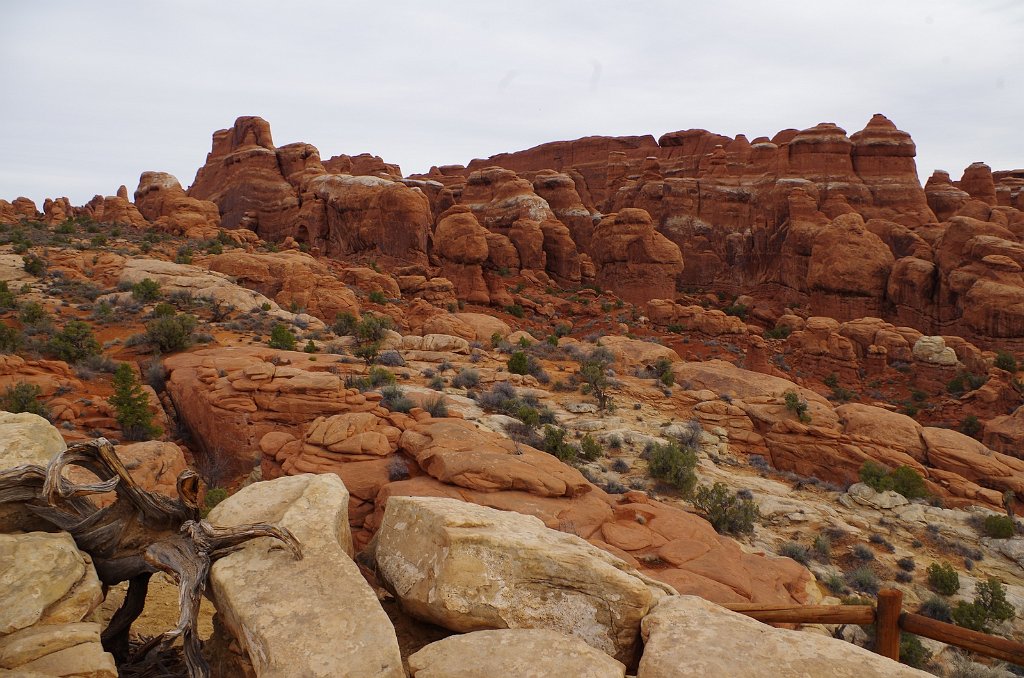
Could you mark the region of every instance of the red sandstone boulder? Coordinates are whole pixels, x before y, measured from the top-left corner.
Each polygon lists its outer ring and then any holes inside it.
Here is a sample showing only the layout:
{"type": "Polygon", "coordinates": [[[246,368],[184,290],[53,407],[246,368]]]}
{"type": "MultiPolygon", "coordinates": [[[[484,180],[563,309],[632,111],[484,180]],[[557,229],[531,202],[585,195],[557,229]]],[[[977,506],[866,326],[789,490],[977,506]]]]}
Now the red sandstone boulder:
{"type": "Polygon", "coordinates": [[[134,194],[135,204],[145,218],[162,229],[192,238],[204,238],[215,237],[220,225],[220,216],[217,205],[210,201],[188,197],[175,176],[162,172],[145,172],[140,176],[139,185],[134,194]]]}
{"type": "Polygon", "coordinates": [[[678,247],[654,229],[650,216],[646,211],[635,209],[626,209],[614,214],[606,216],[595,229],[592,241],[592,257],[597,268],[597,281],[600,286],[611,290],[624,299],[636,303],[641,303],[652,298],[674,298],[676,277],[683,271],[683,261],[678,247]]]}
{"type": "Polygon", "coordinates": [[[239,284],[256,291],[273,300],[283,308],[300,309],[330,324],[340,312],[359,316],[359,306],[355,294],[322,263],[307,254],[295,251],[261,254],[252,254],[235,251],[230,251],[212,258],[208,264],[210,270],[231,275],[239,284]]]}

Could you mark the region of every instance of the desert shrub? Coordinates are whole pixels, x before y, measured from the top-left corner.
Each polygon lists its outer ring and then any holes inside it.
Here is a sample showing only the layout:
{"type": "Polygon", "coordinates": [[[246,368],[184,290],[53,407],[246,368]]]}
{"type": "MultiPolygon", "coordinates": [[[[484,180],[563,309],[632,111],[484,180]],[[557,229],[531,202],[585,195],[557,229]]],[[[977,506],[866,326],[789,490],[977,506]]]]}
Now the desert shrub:
{"type": "Polygon", "coordinates": [[[423,409],[429,413],[432,417],[436,418],[447,417],[449,413],[445,399],[442,395],[424,400],[423,405],[423,409]]]}
{"type": "Polygon", "coordinates": [[[529,368],[529,357],[524,351],[514,351],[508,361],[507,366],[510,373],[523,375],[528,374],[529,368]]]}
{"type": "Polygon", "coordinates": [[[388,299],[384,292],[380,290],[374,290],[369,293],[368,297],[370,302],[377,304],[383,305],[388,303],[388,299]]]}
{"type": "Polygon", "coordinates": [[[868,459],[862,466],[860,470],[860,480],[878,492],[893,490],[909,499],[928,497],[927,488],[922,477],[913,468],[903,465],[891,471],[884,466],[868,459]]]}
{"type": "Polygon", "coordinates": [[[153,414],[150,409],[148,396],[137,379],[134,371],[128,363],[121,363],[115,371],[113,382],[114,392],[108,400],[115,410],[117,420],[127,440],[148,440],[160,434],[160,429],[153,422],[153,414]]]}
{"type": "Polygon", "coordinates": [[[355,326],[355,334],[361,341],[368,342],[380,342],[386,337],[387,333],[392,327],[392,322],[390,318],[386,316],[379,316],[367,313],[363,317],[355,326]]]}
{"type": "Polygon", "coordinates": [[[476,387],[479,383],[479,372],[471,368],[462,368],[452,379],[451,383],[453,387],[467,389],[476,387]]]}
{"type": "Polygon", "coordinates": [[[354,335],[358,322],[353,314],[348,312],[341,312],[336,315],[335,320],[332,326],[332,331],[339,336],[345,336],[354,335]]]}
{"type": "Polygon", "coordinates": [[[908,572],[913,572],[916,568],[916,564],[913,558],[909,557],[904,557],[897,560],[897,566],[902,570],[908,572]]]}
{"type": "Polygon", "coordinates": [[[924,669],[928,664],[932,657],[932,653],[926,649],[917,636],[912,634],[901,632],[900,636],[899,655],[899,660],[902,664],[919,669],[924,669]]]}
{"type": "Polygon", "coordinates": [[[206,490],[204,498],[204,504],[201,513],[204,518],[208,517],[211,510],[228,497],[228,491],[220,487],[214,487],[206,490]]]}
{"type": "Polygon", "coordinates": [[[685,497],[691,494],[697,482],[697,477],[695,471],[697,460],[697,453],[691,448],[685,448],[675,441],[671,441],[665,445],[654,444],[644,451],[644,456],[647,460],[650,475],[664,481],[682,492],[685,497]]]}
{"type": "Polygon", "coordinates": [[[152,387],[157,394],[161,393],[165,387],[167,376],[167,372],[160,360],[154,359],[147,363],[143,371],[144,376],[146,383],[152,387]]]}
{"type": "Polygon", "coordinates": [[[808,412],[809,407],[807,401],[801,398],[797,392],[791,390],[785,392],[784,397],[786,408],[794,413],[802,423],[811,423],[811,417],[808,412]]]}
{"type": "Polygon", "coordinates": [[[982,426],[977,416],[973,415],[967,415],[961,422],[959,429],[964,434],[972,437],[978,434],[981,430],[982,426]]]}
{"type": "Polygon", "coordinates": [[[392,411],[406,413],[413,408],[413,403],[396,384],[391,383],[382,387],[380,391],[382,398],[380,402],[382,406],[392,411]]]}
{"type": "Polygon", "coordinates": [[[979,582],[976,587],[976,594],[973,602],[969,603],[961,601],[952,609],[951,615],[954,623],[967,629],[988,633],[994,624],[1011,619],[1015,616],[1015,611],[1012,605],[1007,601],[1005,588],[999,580],[991,577],[986,581],[979,582]]]}
{"type": "Polygon", "coordinates": [[[517,318],[522,318],[525,316],[525,312],[522,306],[518,304],[514,304],[512,305],[507,305],[505,308],[506,312],[513,316],[517,318]]]}
{"type": "Polygon", "coordinates": [[[149,278],[145,278],[139,282],[132,285],[131,290],[132,296],[140,302],[145,303],[151,302],[157,300],[160,296],[160,287],[159,283],[149,278]]]}
{"type": "Polygon", "coordinates": [[[197,324],[197,320],[195,316],[188,314],[177,314],[172,316],[162,316],[149,321],[146,325],[146,340],[155,346],[162,353],[171,353],[183,350],[191,344],[193,332],[197,324]]]}
{"type": "Polygon", "coordinates": [[[742,304],[733,304],[723,309],[726,315],[734,316],[745,320],[748,314],[748,307],[742,304]]]}
{"type": "Polygon", "coordinates": [[[402,367],[406,365],[406,362],[398,350],[387,350],[381,352],[376,359],[376,363],[382,365],[393,367],[402,367]]]}
{"type": "Polygon", "coordinates": [[[389,462],[387,468],[389,481],[396,481],[408,479],[410,475],[407,462],[402,457],[395,455],[389,462]]]}
{"type": "Polygon", "coordinates": [[[19,320],[26,325],[42,325],[49,322],[50,317],[43,306],[35,301],[22,304],[19,309],[19,320]]]}
{"type": "Polygon", "coordinates": [[[894,470],[891,475],[893,482],[893,490],[909,499],[922,498],[929,496],[924,480],[917,471],[911,467],[904,465],[900,465],[894,470]]]}
{"type": "Polygon", "coordinates": [[[303,351],[310,354],[317,353],[319,349],[313,339],[308,339],[303,349],[303,351]]]}
{"type": "Polygon", "coordinates": [[[47,267],[47,263],[45,259],[35,254],[28,254],[23,257],[23,266],[25,271],[31,275],[37,277],[41,277],[45,274],[47,267]]]}
{"type": "Polygon", "coordinates": [[[1014,520],[1008,516],[1002,515],[988,515],[983,522],[983,532],[986,536],[997,539],[1008,539],[1014,536],[1016,530],[1016,526],[1014,520]]]}
{"type": "Polygon", "coordinates": [[[192,259],[194,252],[188,245],[183,245],[178,248],[175,258],[175,263],[188,265],[192,263],[192,259]]]}
{"type": "Polygon", "coordinates": [[[365,361],[367,365],[373,364],[376,360],[380,350],[380,341],[366,341],[359,344],[352,352],[354,356],[365,361]]]}
{"type": "Polygon", "coordinates": [[[286,326],[280,323],[275,323],[272,329],[268,345],[272,348],[283,350],[294,350],[296,342],[296,337],[286,326]]]}
{"type": "Polygon", "coordinates": [[[382,367],[377,367],[375,366],[369,370],[367,379],[369,384],[372,388],[377,388],[383,385],[396,383],[396,378],[392,372],[382,367]]]}
{"type": "Polygon", "coordinates": [[[869,567],[863,566],[852,571],[846,575],[846,581],[850,587],[856,590],[873,595],[877,593],[880,586],[880,582],[876,574],[869,567]]]}
{"type": "Polygon", "coordinates": [[[564,462],[571,462],[575,460],[577,456],[577,451],[575,447],[565,440],[566,430],[556,426],[546,425],[543,431],[543,436],[542,449],[560,460],[564,462]]]}
{"type": "Polygon", "coordinates": [[[6,310],[16,308],[16,300],[14,292],[10,290],[8,281],[4,280],[0,282],[0,310],[6,310]]]}
{"type": "Polygon", "coordinates": [[[842,576],[833,573],[826,576],[823,581],[826,588],[833,594],[838,595],[842,593],[846,588],[846,582],[842,576]]]}
{"type": "Polygon", "coordinates": [[[607,370],[614,361],[614,356],[606,349],[602,347],[597,347],[579,361],[579,376],[589,388],[590,392],[597,399],[599,408],[604,411],[610,403],[610,396],[607,391],[610,384],[607,374],[607,370]]]}
{"type": "Polygon", "coordinates": [[[859,472],[859,477],[861,482],[866,484],[877,492],[882,492],[892,489],[892,481],[887,468],[876,462],[869,460],[864,462],[859,472]]]}
{"type": "Polygon", "coordinates": [[[443,391],[445,387],[445,383],[444,378],[439,375],[435,375],[431,377],[428,383],[428,387],[434,390],[443,391]]]}
{"type": "Polygon", "coordinates": [[[627,473],[630,469],[630,465],[625,459],[617,458],[613,461],[611,466],[612,470],[618,473],[627,473]]]}
{"type": "Polygon", "coordinates": [[[811,552],[807,547],[796,542],[787,542],[780,547],[779,551],[779,555],[791,558],[801,564],[808,565],[811,560],[811,552]]]}
{"type": "Polygon", "coordinates": [[[7,354],[12,354],[17,352],[22,345],[24,340],[22,333],[18,330],[5,324],[0,323],[0,353],[7,354]]]}
{"type": "Polygon", "coordinates": [[[100,346],[93,333],[91,327],[87,323],[77,320],[72,320],[67,323],[62,330],[53,336],[48,343],[48,350],[60,359],[70,363],[75,363],[89,356],[100,352],[100,346]]]}
{"type": "Polygon", "coordinates": [[[993,365],[998,368],[1012,373],[1016,373],[1018,367],[1016,358],[1008,352],[1002,350],[997,352],[993,365]]]}
{"type": "Polygon", "coordinates": [[[152,312],[153,317],[173,316],[177,312],[175,306],[169,303],[163,302],[159,302],[154,308],[152,312]]]}
{"type": "Polygon", "coordinates": [[[942,563],[932,563],[927,569],[928,583],[935,591],[943,595],[949,596],[957,593],[960,587],[959,577],[956,571],[949,563],[944,562],[942,563]]]}
{"type": "Polygon", "coordinates": [[[591,461],[598,459],[603,455],[603,448],[591,435],[587,434],[582,437],[580,444],[580,455],[584,460],[591,461]]]}
{"type": "Polygon", "coordinates": [[[948,622],[952,621],[950,604],[943,598],[933,595],[921,604],[918,610],[919,614],[935,619],[939,621],[948,622]]]}
{"type": "Polygon", "coordinates": [[[12,413],[32,413],[48,419],[50,415],[49,410],[45,403],[38,401],[42,394],[39,386],[25,382],[18,382],[7,387],[0,398],[0,409],[12,413]]]}
{"type": "Polygon", "coordinates": [[[786,339],[792,333],[792,328],[786,325],[780,325],[772,329],[765,331],[763,335],[765,339],[786,339]]]}
{"type": "Polygon", "coordinates": [[[759,517],[759,511],[755,503],[750,498],[741,498],[731,491],[724,483],[716,482],[712,487],[702,486],[696,490],[693,504],[697,508],[719,533],[734,534],[747,534],[753,532],[754,526],[759,517]]]}
{"type": "Polygon", "coordinates": [[[822,562],[827,563],[831,561],[831,547],[832,549],[831,539],[826,534],[818,534],[813,541],[813,549],[816,558],[822,562]]]}
{"type": "Polygon", "coordinates": [[[857,544],[853,547],[852,552],[853,556],[859,560],[873,560],[875,557],[873,552],[866,544],[857,544]]]}

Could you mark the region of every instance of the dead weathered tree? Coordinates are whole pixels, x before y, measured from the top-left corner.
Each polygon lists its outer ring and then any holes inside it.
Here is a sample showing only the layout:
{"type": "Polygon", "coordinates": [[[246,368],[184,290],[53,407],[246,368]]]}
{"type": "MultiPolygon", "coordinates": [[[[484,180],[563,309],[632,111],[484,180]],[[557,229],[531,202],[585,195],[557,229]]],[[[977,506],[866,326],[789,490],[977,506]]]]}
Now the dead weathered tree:
{"type": "Polygon", "coordinates": [[[201,519],[199,478],[193,471],[184,471],[177,479],[177,499],[149,492],[139,487],[115,453],[113,445],[103,438],[71,446],[45,466],[26,465],[0,472],[0,503],[22,502],[39,517],[72,535],[80,549],[92,557],[99,579],[106,586],[128,581],[127,595],[102,635],[103,646],[120,662],[141,663],[181,639],[190,678],[206,678],[209,674],[197,632],[198,611],[212,563],[255,537],[277,538],[301,559],[300,545],[288,530],[261,523],[221,529],[201,519]],[[150,577],[160,571],[170,574],[179,585],[180,620],[175,628],[151,640],[129,656],[129,628],[143,610],[150,577]],[[63,475],[68,465],[83,468],[99,479],[94,483],[75,485],[63,475]],[[88,496],[113,491],[116,496],[114,503],[100,509],[88,496]]]}

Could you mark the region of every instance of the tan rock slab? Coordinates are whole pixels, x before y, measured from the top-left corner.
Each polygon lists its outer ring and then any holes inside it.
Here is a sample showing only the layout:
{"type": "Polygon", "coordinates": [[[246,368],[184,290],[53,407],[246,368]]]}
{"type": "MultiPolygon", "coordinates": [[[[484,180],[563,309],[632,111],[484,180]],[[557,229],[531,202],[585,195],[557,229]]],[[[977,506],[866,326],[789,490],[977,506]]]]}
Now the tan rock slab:
{"type": "Polygon", "coordinates": [[[348,516],[349,493],[337,475],[297,475],[249,485],[217,506],[208,519],[217,526],[230,526],[254,522],[266,522],[290,529],[302,545],[304,558],[298,561],[276,541],[268,538],[251,541],[243,549],[218,561],[212,569],[210,591],[219,613],[252,662],[256,675],[262,678],[301,676],[313,678],[403,678],[404,672],[394,627],[350,556],[352,547],[348,516]]]}
{"type": "Polygon", "coordinates": [[[479,631],[452,636],[428,645],[409,657],[408,663],[413,678],[491,678],[497,676],[508,678],[536,678],[552,676],[562,676],[578,678],[623,678],[626,672],[624,665],[575,637],[544,629],[504,629],[479,631]]]}
{"type": "Polygon", "coordinates": [[[743,676],[747,678],[777,678],[781,676],[827,676],[831,678],[900,678],[923,677],[930,674],[908,667],[847,642],[816,634],[774,628],[694,596],[676,596],[662,599],[641,624],[645,647],[636,678],[703,678],[711,676],[743,676]]]}
{"type": "Polygon", "coordinates": [[[648,586],[649,581],[620,559],[573,535],[546,528],[538,518],[446,498],[391,496],[375,540],[378,574],[409,614],[456,631],[509,628],[540,628],[571,634],[627,664],[638,649],[638,623],[656,598],[666,590],[648,586]]]}

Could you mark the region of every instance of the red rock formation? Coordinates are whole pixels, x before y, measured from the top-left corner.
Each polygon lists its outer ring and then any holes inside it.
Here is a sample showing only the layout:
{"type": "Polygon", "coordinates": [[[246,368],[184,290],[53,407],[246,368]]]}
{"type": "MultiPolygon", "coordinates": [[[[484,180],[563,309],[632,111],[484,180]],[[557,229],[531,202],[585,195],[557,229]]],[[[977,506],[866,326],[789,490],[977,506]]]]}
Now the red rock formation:
{"type": "Polygon", "coordinates": [[[597,283],[629,301],[641,303],[650,298],[674,298],[676,278],[683,270],[683,261],[677,246],[655,230],[648,212],[638,209],[625,209],[602,219],[595,229],[592,241],[593,259],[597,267],[597,283]]]}
{"type": "Polygon", "coordinates": [[[489,250],[487,237],[490,233],[479,224],[469,207],[460,205],[450,208],[440,218],[432,236],[434,253],[440,260],[442,275],[452,281],[462,298],[473,303],[488,303],[490,299],[487,283],[484,279],[482,265],[488,261],[489,250]]]}
{"type": "MultiPolygon", "coordinates": [[[[212,201],[218,206],[223,228],[249,228],[265,239],[280,240],[290,236],[300,243],[308,243],[329,256],[342,256],[375,249],[384,254],[419,262],[425,261],[427,231],[432,220],[429,203],[422,191],[381,176],[332,174],[324,167],[314,146],[300,143],[275,148],[268,123],[257,117],[240,117],[232,128],[214,133],[212,150],[188,192],[189,197],[212,201]]],[[[358,171],[368,171],[373,164],[358,156],[358,171]]],[[[332,166],[337,169],[346,163],[336,159],[332,166]]]]}
{"type": "Polygon", "coordinates": [[[926,183],[925,190],[929,206],[934,212],[938,220],[944,221],[955,214],[972,198],[967,192],[953,185],[948,172],[936,169],[926,183]]]}
{"type": "Polygon", "coordinates": [[[175,176],[162,172],[145,172],[140,176],[139,185],[134,194],[135,203],[142,215],[162,229],[192,238],[206,238],[215,237],[220,225],[220,216],[217,205],[210,201],[188,197],[175,176]]]}
{"type": "Polygon", "coordinates": [[[23,197],[19,197],[10,202],[0,199],[0,224],[17,224],[21,219],[34,220],[39,218],[39,213],[34,202],[27,198],[23,197]]]}
{"type": "Polygon", "coordinates": [[[228,274],[235,278],[239,284],[254,290],[273,300],[284,309],[299,309],[330,324],[340,312],[359,316],[359,307],[355,294],[321,262],[306,254],[294,251],[264,254],[249,254],[236,251],[231,251],[214,257],[208,264],[210,270],[228,274]]]}
{"type": "Polygon", "coordinates": [[[535,193],[531,183],[508,170],[492,167],[470,174],[458,200],[459,204],[467,206],[486,230],[508,238],[515,247],[520,264],[525,268],[546,271],[563,284],[578,284],[581,279],[579,254],[566,226],[558,220],[547,202],[535,193]]]}
{"type": "Polygon", "coordinates": [[[97,194],[92,200],[83,207],[74,209],[76,216],[85,216],[97,222],[132,226],[138,228],[144,228],[148,226],[148,222],[131,201],[119,195],[105,197],[97,194]]]}
{"type": "Polygon", "coordinates": [[[965,169],[961,178],[957,183],[957,187],[969,194],[974,199],[980,200],[990,205],[996,205],[996,197],[994,180],[991,168],[983,162],[975,162],[965,169]]]}

